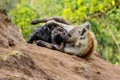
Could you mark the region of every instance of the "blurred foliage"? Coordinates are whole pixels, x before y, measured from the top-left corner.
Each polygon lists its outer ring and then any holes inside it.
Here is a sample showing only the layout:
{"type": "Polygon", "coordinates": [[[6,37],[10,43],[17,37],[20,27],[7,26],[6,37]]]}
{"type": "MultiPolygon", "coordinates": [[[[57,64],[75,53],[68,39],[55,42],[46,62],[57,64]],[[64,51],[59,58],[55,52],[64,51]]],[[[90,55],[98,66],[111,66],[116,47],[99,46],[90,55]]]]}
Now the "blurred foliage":
{"type": "Polygon", "coordinates": [[[120,17],[119,19],[120,13],[120,1],[118,0],[21,0],[19,4],[17,4],[16,8],[11,11],[10,10],[10,15],[12,18],[13,22],[19,26],[22,30],[23,35],[26,40],[27,40],[29,36],[32,32],[35,27],[30,25],[30,21],[41,18],[55,16],[62,16],[71,22],[72,22],[73,25],[79,25],[86,21],[90,21],[92,26],[92,29],[95,34],[98,41],[98,45],[97,52],[101,54],[103,57],[105,59],[117,65],[120,65],[120,33],[119,35],[120,29],[120,17]]]}
{"type": "Polygon", "coordinates": [[[7,12],[14,8],[16,5],[16,4],[20,2],[20,0],[0,0],[0,9],[5,10],[7,12]]]}
{"type": "Polygon", "coordinates": [[[26,0],[20,0],[22,1],[18,4],[17,4],[16,8],[11,11],[9,15],[13,15],[11,16],[13,21],[13,22],[17,24],[20,28],[22,32],[25,39],[26,39],[31,36],[28,35],[32,32],[33,32],[34,26],[30,25],[31,20],[32,20],[39,17],[39,16],[36,10],[33,9],[29,4],[29,0],[27,1],[28,0],[24,1],[26,0]]]}

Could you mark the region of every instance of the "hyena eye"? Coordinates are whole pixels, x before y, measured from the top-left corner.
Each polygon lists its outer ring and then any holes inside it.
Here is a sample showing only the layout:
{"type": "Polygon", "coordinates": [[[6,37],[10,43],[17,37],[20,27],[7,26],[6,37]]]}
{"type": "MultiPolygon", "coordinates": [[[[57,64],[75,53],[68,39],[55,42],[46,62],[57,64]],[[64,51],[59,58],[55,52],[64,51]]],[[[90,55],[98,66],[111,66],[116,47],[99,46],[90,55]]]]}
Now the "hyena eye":
{"type": "Polygon", "coordinates": [[[86,32],[86,29],[84,28],[83,27],[81,34],[82,37],[86,32]]]}
{"type": "Polygon", "coordinates": [[[81,40],[85,39],[85,37],[80,37],[81,40]]]}

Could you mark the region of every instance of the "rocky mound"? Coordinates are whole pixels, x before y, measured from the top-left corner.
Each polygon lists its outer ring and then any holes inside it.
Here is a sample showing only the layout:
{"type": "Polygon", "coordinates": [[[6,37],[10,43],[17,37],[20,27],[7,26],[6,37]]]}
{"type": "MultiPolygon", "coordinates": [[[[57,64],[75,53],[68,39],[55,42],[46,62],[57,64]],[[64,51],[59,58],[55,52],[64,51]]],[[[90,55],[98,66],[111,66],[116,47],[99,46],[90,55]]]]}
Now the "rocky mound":
{"type": "Polygon", "coordinates": [[[13,24],[11,22],[7,17],[7,15],[2,11],[0,11],[0,80],[120,80],[120,67],[114,65],[104,60],[96,54],[94,54],[90,60],[86,60],[82,58],[73,55],[69,55],[58,51],[52,50],[34,45],[30,44],[27,44],[23,38],[18,28],[13,24]]]}

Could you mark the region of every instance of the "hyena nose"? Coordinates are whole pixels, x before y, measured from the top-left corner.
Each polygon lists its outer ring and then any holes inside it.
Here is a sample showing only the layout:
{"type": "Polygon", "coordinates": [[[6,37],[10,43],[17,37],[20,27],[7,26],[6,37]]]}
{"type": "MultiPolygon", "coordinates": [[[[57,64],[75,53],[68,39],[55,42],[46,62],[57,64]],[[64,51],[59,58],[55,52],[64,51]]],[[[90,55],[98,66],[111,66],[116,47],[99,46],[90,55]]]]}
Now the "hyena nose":
{"type": "Polygon", "coordinates": [[[74,45],[80,47],[82,45],[80,44],[82,43],[78,42],[74,45]]]}

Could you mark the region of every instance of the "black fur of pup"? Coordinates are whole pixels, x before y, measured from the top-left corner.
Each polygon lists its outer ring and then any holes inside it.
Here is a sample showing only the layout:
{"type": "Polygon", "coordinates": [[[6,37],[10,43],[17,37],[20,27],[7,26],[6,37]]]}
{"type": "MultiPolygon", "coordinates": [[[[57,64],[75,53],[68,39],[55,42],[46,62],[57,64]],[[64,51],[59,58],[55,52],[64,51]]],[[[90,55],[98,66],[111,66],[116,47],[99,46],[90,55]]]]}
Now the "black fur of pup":
{"type": "Polygon", "coordinates": [[[50,46],[48,45],[49,49],[50,48],[52,47],[53,49],[53,44],[57,45],[61,45],[61,43],[66,42],[70,37],[70,35],[67,31],[67,30],[62,27],[52,23],[47,24],[48,21],[55,20],[56,21],[70,25],[70,23],[64,19],[60,17],[54,17],[50,18],[46,18],[38,20],[35,20],[31,22],[32,25],[39,24],[37,23],[45,22],[46,24],[44,26],[40,26],[37,30],[36,29],[28,41],[28,43],[33,43],[35,41],[36,42],[38,46],[44,46],[50,43],[51,45],[50,46]]]}
{"type": "Polygon", "coordinates": [[[49,26],[48,28],[48,25],[43,25],[45,26],[40,26],[40,27],[36,29],[28,41],[28,43],[31,43],[31,45],[34,41],[37,42],[38,47],[39,46],[44,46],[44,44],[40,43],[44,41],[45,42],[57,45],[61,45],[62,42],[67,42],[67,41],[70,37],[69,33],[67,32],[68,31],[63,28],[64,27],[55,26],[57,27],[50,26],[52,27],[49,26]]]}
{"type": "Polygon", "coordinates": [[[27,42],[32,44],[34,41],[42,40],[47,42],[50,43],[51,43],[51,32],[52,30],[48,27],[44,25],[45,26],[41,26],[39,27],[35,30],[30,38],[27,42]]]}

